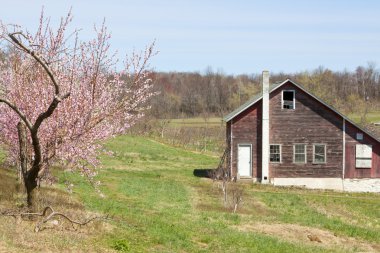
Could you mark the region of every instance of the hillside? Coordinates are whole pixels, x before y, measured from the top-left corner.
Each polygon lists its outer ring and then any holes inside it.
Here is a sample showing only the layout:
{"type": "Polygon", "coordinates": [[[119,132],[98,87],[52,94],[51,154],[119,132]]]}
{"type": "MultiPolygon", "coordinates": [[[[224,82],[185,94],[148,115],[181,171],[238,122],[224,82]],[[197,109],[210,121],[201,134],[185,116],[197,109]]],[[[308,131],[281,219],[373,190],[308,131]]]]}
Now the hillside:
{"type": "MultiPolygon", "coordinates": [[[[220,184],[209,179],[193,176],[194,169],[214,168],[218,163],[219,158],[189,151],[162,144],[147,138],[122,136],[109,141],[106,146],[115,153],[112,157],[104,155],[102,159],[103,167],[96,178],[102,182],[100,190],[106,197],[101,197],[83,177],[69,172],[56,172],[60,182],[55,186],[44,187],[40,190],[49,197],[40,197],[43,201],[42,205],[52,205],[56,209],[79,219],[85,216],[109,214],[111,219],[104,221],[98,221],[74,231],[69,225],[60,223],[53,228],[46,229],[39,233],[33,233],[33,221],[18,221],[11,217],[0,216],[0,233],[2,237],[0,244],[0,251],[13,252],[54,252],[58,251],[95,252],[293,252],[380,252],[380,194],[361,194],[315,191],[292,188],[282,188],[246,183],[237,184],[243,192],[241,204],[234,215],[230,207],[224,208],[220,184]],[[73,194],[68,194],[65,189],[69,181],[74,184],[73,194]]],[[[0,204],[2,209],[11,207],[15,198],[20,206],[20,196],[14,183],[14,174],[6,170],[1,170],[0,185],[0,204]]]]}

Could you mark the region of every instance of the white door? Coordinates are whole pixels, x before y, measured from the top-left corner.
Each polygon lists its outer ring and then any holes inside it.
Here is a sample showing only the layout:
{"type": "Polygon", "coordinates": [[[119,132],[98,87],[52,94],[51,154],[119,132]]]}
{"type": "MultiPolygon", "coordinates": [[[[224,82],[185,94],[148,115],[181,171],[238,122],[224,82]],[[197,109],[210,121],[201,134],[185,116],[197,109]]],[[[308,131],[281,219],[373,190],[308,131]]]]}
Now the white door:
{"type": "Polygon", "coordinates": [[[251,145],[241,144],[239,145],[238,146],[238,175],[241,177],[251,177],[251,167],[252,169],[251,162],[251,145]]]}

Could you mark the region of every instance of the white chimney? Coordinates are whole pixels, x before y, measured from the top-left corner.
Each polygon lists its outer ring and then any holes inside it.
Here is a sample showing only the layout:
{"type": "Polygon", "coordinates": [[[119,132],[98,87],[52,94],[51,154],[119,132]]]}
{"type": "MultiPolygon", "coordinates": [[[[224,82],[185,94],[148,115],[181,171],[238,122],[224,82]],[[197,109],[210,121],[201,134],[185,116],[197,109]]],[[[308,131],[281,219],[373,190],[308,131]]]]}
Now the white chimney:
{"type": "Polygon", "coordinates": [[[262,74],[262,83],[263,81],[262,88],[262,175],[261,182],[265,184],[270,182],[269,181],[269,71],[263,71],[262,74]]]}

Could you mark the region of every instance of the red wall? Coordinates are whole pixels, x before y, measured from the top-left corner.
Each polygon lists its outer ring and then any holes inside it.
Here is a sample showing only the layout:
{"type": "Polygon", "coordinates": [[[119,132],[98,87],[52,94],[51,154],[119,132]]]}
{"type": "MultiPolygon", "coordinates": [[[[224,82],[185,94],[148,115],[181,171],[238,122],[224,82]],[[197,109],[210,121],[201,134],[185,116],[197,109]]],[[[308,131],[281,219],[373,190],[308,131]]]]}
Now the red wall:
{"type": "MultiPolygon", "coordinates": [[[[270,94],[270,144],[282,144],[282,162],[278,164],[274,163],[270,163],[270,178],[277,177],[343,177],[343,121],[342,117],[294,85],[290,81],[270,94]],[[293,163],[293,145],[296,143],[303,143],[307,145],[307,164],[302,164],[293,163]],[[295,90],[295,100],[296,98],[295,110],[290,110],[282,109],[281,102],[281,90],[295,90]],[[313,144],[326,144],[326,158],[327,162],[324,164],[313,164],[312,157],[313,144]]],[[[228,139],[227,143],[232,149],[232,175],[235,176],[237,172],[237,148],[239,143],[252,145],[252,176],[255,178],[261,178],[261,141],[262,129],[261,125],[262,103],[260,100],[230,121],[227,125],[227,139],[232,130],[232,144],[228,139]]],[[[371,144],[373,148],[373,164],[372,169],[355,169],[355,149],[351,149],[358,143],[355,139],[356,134],[359,130],[351,124],[346,121],[346,142],[345,177],[357,178],[380,177],[380,143],[375,140],[364,133],[364,139],[361,143],[371,144]]]]}
{"type": "MultiPolygon", "coordinates": [[[[262,128],[261,121],[262,109],[262,105],[261,100],[254,105],[240,114],[232,120],[232,175],[236,177],[237,171],[237,154],[238,144],[252,144],[252,178],[261,178],[261,136],[262,128]]],[[[228,126],[227,131],[230,130],[228,126]]]]}
{"type": "Polygon", "coordinates": [[[346,136],[345,134],[346,142],[346,155],[345,162],[346,160],[345,169],[345,178],[380,178],[380,143],[356,127],[352,124],[346,121],[346,136]],[[355,168],[356,161],[355,160],[355,150],[356,144],[363,144],[372,145],[372,168],[355,168]],[[363,140],[360,141],[356,140],[356,133],[363,133],[363,140]]]}

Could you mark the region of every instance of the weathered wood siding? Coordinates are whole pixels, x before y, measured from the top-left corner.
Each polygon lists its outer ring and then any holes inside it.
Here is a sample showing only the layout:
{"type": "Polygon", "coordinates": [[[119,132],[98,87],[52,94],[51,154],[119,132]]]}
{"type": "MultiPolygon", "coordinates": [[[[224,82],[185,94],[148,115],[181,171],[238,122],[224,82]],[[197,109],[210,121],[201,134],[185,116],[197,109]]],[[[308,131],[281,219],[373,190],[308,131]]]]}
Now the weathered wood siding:
{"type": "MultiPolygon", "coordinates": [[[[282,162],[278,164],[274,163],[270,163],[270,178],[277,177],[342,177],[343,171],[343,131],[342,133],[343,122],[342,118],[334,112],[289,82],[285,84],[270,94],[270,144],[282,144],[282,162]],[[307,164],[298,164],[293,162],[293,144],[307,144],[307,164]],[[282,90],[295,90],[295,110],[282,109],[281,100],[282,90]],[[313,144],[326,144],[326,164],[313,164],[313,144]]],[[[237,170],[237,145],[240,143],[247,143],[252,144],[252,175],[257,178],[261,178],[261,136],[262,132],[261,125],[262,103],[259,101],[237,116],[232,121],[232,174],[236,176],[237,170]]]]}
{"type": "Polygon", "coordinates": [[[237,175],[237,152],[239,144],[252,144],[252,177],[254,178],[261,177],[261,124],[262,105],[260,101],[243,112],[232,120],[232,175],[235,176],[237,175]]]}
{"type": "Polygon", "coordinates": [[[280,164],[270,163],[271,177],[316,177],[320,178],[335,177],[341,177],[343,172],[343,121],[341,117],[318,101],[289,82],[270,94],[270,144],[282,144],[282,161],[280,164]],[[326,164],[313,164],[313,144],[326,144],[326,164]],[[306,157],[307,161],[305,164],[293,163],[293,144],[305,144],[307,152],[306,157]],[[295,109],[282,109],[281,98],[283,90],[295,90],[295,109]]]}
{"type": "Polygon", "coordinates": [[[345,173],[344,178],[380,178],[380,144],[375,140],[371,137],[356,127],[352,124],[346,121],[346,133],[345,137],[346,139],[345,173]],[[372,168],[356,168],[356,153],[355,155],[356,144],[363,144],[372,145],[372,168]],[[363,133],[363,140],[356,140],[356,133],[363,133]]]}

